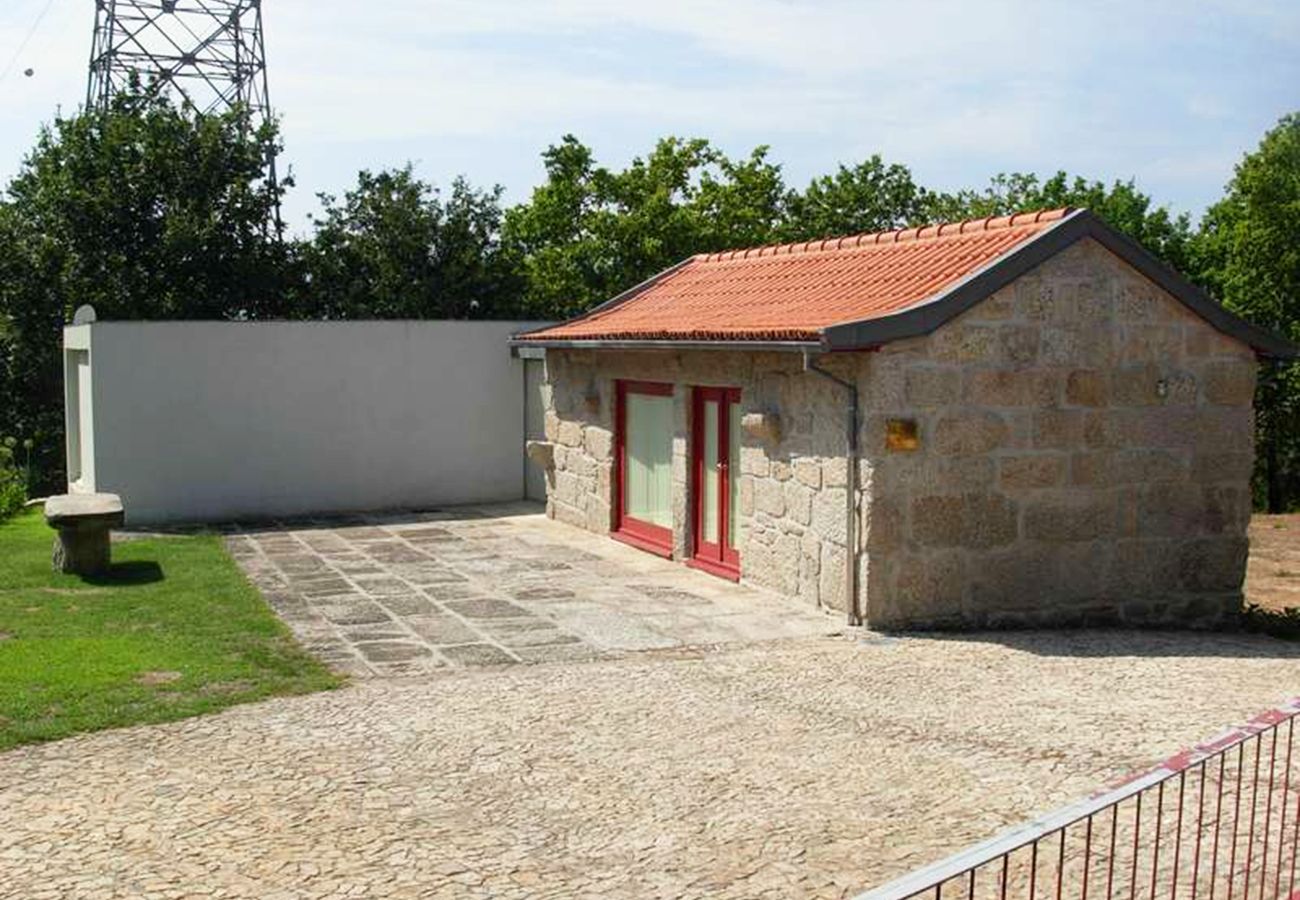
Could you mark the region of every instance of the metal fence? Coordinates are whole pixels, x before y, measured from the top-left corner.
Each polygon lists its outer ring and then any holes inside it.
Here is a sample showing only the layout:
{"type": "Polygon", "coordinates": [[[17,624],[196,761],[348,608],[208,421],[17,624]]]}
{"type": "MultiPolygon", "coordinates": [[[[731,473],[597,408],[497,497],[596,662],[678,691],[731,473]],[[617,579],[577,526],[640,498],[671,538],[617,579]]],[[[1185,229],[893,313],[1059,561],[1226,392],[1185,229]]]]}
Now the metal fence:
{"type": "Polygon", "coordinates": [[[1010,832],[860,895],[856,900],[904,900],[915,897],[938,900],[1120,900],[1300,900],[1296,887],[1297,849],[1300,844],[1300,752],[1293,753],[1299,697],[1209,741],[1101,791],[1086,800],[1044,816],[1010,832]]]}

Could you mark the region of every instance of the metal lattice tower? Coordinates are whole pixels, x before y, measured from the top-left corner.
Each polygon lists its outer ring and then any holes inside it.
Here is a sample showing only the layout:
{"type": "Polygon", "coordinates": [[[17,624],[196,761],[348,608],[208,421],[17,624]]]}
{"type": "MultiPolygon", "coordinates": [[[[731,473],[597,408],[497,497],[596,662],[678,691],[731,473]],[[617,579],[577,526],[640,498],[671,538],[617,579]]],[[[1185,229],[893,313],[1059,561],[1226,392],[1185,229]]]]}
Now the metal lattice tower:
{"type": "MultiPolygon", "coordinates": [[[[220,113],[239,106],[247,113],[246,125],[254,130],[271,119],[261,0],[95,0],[95,22],[90,59],[86,109],[106,109],[116,93],[128,87],[133,77],[160,90],[174,90],[179,100],[201,113],[220,113]]],[[[270,179],[275,180],[273,148],[268,148],[270,179]]]]}
{"type": "Polygon", "coordinates": [[[136,73],[142,83],[173,88],[184,102],[202,113],[222,112],[238,104],[244,106],[255,126],[271,115],[267,84],[267,72],[260,0],[95,0],[96,14],[89,69],[87,108],[103,109],[136,73]]]}

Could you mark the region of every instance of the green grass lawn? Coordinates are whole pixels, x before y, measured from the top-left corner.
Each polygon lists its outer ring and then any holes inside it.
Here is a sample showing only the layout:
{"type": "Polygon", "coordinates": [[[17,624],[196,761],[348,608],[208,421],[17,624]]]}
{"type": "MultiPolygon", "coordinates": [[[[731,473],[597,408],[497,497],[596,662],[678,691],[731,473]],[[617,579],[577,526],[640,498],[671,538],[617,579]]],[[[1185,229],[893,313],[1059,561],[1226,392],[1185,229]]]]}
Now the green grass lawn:
{"type": "Polygon", "coordinates": [[[54,533],[36,509],[0,524],[0,751],[25,742],[51,740],[82,731],[179,719],[274,695],[303,693],[337,686],[341,681],[299,647],[213,536],[160,537],[114,544],[112,569],[103,576],[89,579],[53,573],[49,560],[54,533]]]}

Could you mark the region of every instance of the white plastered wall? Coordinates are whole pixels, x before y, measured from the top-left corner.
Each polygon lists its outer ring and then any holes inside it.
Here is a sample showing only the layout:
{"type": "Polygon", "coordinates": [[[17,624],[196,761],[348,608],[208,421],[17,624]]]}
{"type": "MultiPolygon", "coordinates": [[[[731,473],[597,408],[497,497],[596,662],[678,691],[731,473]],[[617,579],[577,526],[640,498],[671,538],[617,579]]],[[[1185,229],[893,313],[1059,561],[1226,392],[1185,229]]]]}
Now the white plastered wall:
{"type": "Polygon", "coordinates": [[[90,326],[79,325],[66,328],[64,336],[65,418],[66,457],[69,492],[95,492],[95,476],[93,379],[90,361],[90,326]]]}
{"type": "Polygon", "coordinates": [[[104,322],[65,328],[65,363],[70,489],[120,493],[132,524],[205,521],[515,500],[525,495],[524,368],[506,347],[509,334],[540,324],[517,322],[393,321],[336,323],[104,322]]]}

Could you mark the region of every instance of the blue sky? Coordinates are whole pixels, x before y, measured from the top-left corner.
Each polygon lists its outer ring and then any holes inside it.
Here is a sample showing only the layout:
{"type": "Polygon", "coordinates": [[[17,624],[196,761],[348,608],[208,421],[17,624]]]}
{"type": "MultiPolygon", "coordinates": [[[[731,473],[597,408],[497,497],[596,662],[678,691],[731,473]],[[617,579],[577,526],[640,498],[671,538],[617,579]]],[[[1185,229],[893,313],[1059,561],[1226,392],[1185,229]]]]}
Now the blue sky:
{"type": "MultiPolygon", "coordinates": [[[[979,186],[997,171],[1071,171],[1106,180],[1133,178],[1159,201],[1195,215],[1218,196],[1235,163],[1283,113],[1300,109],[1300,2],[996,2],[901,2],[661,0],[627,3],[592,0],[265,0],[271,96],[283,119],[288,161],[299,182],[285,209],[291,225],[304,228],[317,191],[342,192],[360,169],[414,163],[422,177],[443,185],[462,172],[477,184],[502,183],[510,200],[523,199],[542,176],[539,152],[566,132],[577,134],[608,165],[622,165],[666,134],[707,137],[737,156],[762,142],[793,185],[876,152],[910,166],[921,182],[940,189],[979,186]]],[[[0,176],[12,175],[41,122],[82,102],[92,17],[91,0],[54,0],[23,53],[14,55],[47,0],[7,0],[0,9],[0,68],[15,63],[0,83],[0,176]]]]}

